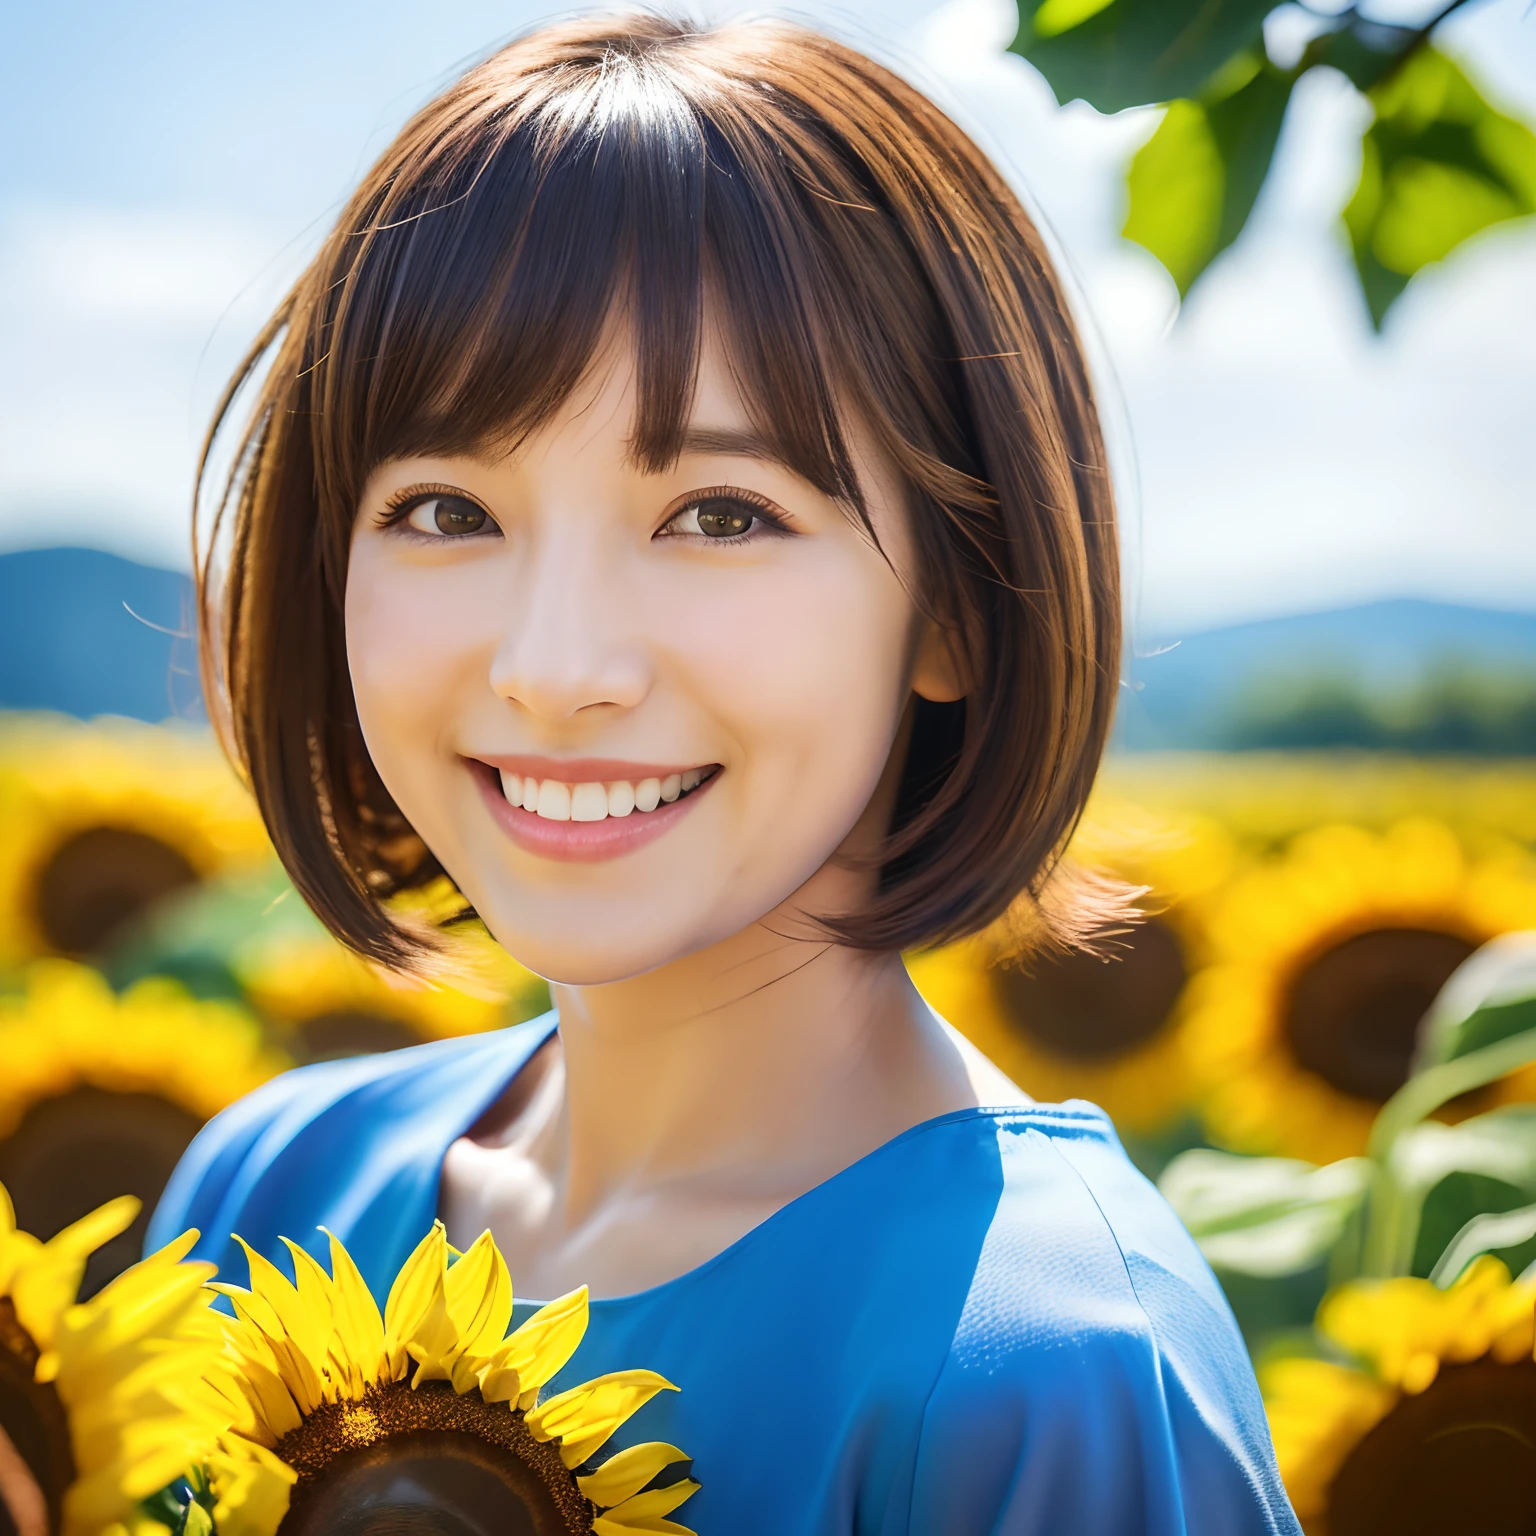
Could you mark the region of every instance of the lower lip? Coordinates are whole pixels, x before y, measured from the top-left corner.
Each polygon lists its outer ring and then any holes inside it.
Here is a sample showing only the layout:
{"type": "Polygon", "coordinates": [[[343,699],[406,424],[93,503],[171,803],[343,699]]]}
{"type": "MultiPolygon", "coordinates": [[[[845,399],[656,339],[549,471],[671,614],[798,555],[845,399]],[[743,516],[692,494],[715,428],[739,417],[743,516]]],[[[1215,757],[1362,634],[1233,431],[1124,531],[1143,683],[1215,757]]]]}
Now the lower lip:
{"type": "Polygon", "coordinates": [[[655,840],[676,825],[719,777],[718,770],[691,792],[650,812],[633,812],[627,817],[608,817],[600,821],[586,822],[552,820],[512,805],[505,798],[497,772],[484,764],[468,759],[468,764],[492,816],[518,847],[544,858],[565,862],[599,862],[621,857],[655,840]]]}

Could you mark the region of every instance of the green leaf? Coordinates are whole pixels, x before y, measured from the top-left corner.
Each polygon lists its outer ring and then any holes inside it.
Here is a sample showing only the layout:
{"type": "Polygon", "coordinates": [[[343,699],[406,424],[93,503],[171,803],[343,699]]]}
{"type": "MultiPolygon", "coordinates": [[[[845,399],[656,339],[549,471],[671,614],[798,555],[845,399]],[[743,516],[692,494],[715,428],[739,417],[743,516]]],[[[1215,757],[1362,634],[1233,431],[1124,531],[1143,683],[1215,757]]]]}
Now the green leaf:
{"type": "Polygon", "coordinates": [[[1429,1273],[1429,1278],[1442,1288],[1451,1286],[1473,1260],[1484,1254],[1492,1254],[1503,1259],[1517,1275],[1536,1254],[1536,1204],[1527,1204],[1499,1212],[1486,1212],[1475,1215],[1459,1229],[1429,1273]]]}
{"type": "Polygon", "coordinates": [[[1291,1159],[1246,1157],[1198,1148],[1173,1159],[1158,1185],[1216,1269],[1256,1277],[1276,1277],[1308,1270],[1325,1259],[1361,1203],[1371,1175],[1365,1159],[1349,1159],[1323,1167],[1291,1159]]]}
{"type": "Polygon", "coordinates": [[[1409,1273],[1420,1278],[1431,1276],[1458,1235],[1475,1222],[1525,1207],[1532,1196],[1528,1190],[1487,1175],[1468,1172],[1453,1172],[1440,1181],[1424,1198],[1409,1273]]]}
{"type": "Polygon", "coordinates": [[[1521,932],[1504,935],[1484,945],[1456,970],[1440,992],[1421,1025],[1415,1071],[1456,1059],[1536,1026],[1536,933],[1521,932]]]}
{"type": "Polygon", "coordinates": [[[1261,50],[1263,21],[1275,0],[1116,0],[1096,6],[1092,0],[1020,0],[1020,28],[1010,48],[1040,69],[1061,103],[1081,98],[1102,112],[1116,112],[1129,107],[1199,96],[1218,72],[1238,53],[1261,50]]]}
{"type": "Polygon", "coordinates": [[[1368,91],[1377,116],[1363,140],[1361,178],[1343,218],[1374,325],[1378,327],[1412,277],[1492,225],[1536,212],[1536,134],[1520,122],[1496,111],[1446,55],[1426,45],[1368,91]]]}
{"type": "Polygon", "coordinates": [[[1225,175],[1215,136],[1204,108],[1192,100],[1175,100],[1170,104],[1157,130],[1133,159],[1127,180],[1129,207],[1122,234],[1151,252],[1166,268],[1183,296],[1214,255],[1223,212],[1225,175]]]}
{"type": "MultiPolygon", "coordinates": [[[[1536,1198],[1536,1106],[1522,1105],[1502,1108],[1453,1126],[1427,1120],[1407,1128],[1393,1139],[1383,1161],[1387,1181],[1372,1200],[1367,1238],[1366,1272],[1375,1275],[1426,1273],[1454,1235],[1469,1219],[1488,1210],[1503,1211],[1536,1198]]],[[[1455,1064],[1434,1069],[1438,1073],[1454,1072],[1455,1064]]]]}
{"type": "Polygon", "coordinates": [[[1225,95],[1210,95],[1204,101],[1174,100],[1156,131],[1133,159],[1128,178],[1129,210],[1122,234],[1147,249],[1167,268],[1183,296],[1215,257],[1233,243],[1245,225],[1270,166],[1294,81],[1253,59],[1240,82],[1225,95]]]}

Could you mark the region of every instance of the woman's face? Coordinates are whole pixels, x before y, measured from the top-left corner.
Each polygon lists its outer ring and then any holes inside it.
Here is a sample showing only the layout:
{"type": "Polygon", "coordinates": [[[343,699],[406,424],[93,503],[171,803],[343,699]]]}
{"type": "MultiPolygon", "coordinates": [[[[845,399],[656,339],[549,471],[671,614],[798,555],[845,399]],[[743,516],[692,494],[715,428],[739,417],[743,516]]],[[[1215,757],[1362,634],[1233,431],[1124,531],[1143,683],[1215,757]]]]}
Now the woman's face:
{"type": "Polygon", "coordinates": [[[614,348],[547,427],[509,457],[408,458],[384,463],[366,484],[355,524],[345,607],[350,670],[366,745],[391,795],[501,943],[521,962],[554,981],[577,985],[617,981],[727,939],[788,901],[850,836],[883,778],[911,691],[952,698],[943,651],[902,586],[910,548],[894,479],[865,452],[862,478],[884,556],[841,508],[773,459],[757,439],[720,351],[705,352],[685,452],[669,471],[647,474],[627,454],[636,386],[628,348],[614,348]]]}

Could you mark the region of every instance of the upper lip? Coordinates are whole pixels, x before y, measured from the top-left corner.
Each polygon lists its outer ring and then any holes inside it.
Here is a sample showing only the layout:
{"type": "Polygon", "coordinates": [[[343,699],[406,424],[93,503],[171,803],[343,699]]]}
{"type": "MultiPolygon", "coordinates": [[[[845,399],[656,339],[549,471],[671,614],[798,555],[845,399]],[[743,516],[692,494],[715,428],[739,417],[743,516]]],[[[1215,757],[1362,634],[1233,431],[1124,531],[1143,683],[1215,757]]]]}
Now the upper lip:
{"type": "Polygon", "coordinates": [[[555,758],[522,754],[477,754],[468,754],[475,760],[501,772],[570,784],[625,781],[633,783],[649,778],[661,779],[693,770],[706,770],[716,765],[694,761],[678,763],[645,763],[619,759],[595,758],[555,758]]]}

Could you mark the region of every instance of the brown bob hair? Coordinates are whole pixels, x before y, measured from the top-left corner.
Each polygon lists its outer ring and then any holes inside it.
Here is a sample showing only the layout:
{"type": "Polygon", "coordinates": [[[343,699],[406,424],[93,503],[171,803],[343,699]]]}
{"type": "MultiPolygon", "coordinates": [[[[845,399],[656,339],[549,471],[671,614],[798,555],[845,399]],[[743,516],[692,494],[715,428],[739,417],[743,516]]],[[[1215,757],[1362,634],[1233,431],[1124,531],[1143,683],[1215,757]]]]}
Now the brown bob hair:
{"type": "MultiPolygon", "coordinates": [[[[631,328],[640,388],[632,451],[642,467],[664,467],[677,456],[689,413],[706,302],[719,319],[753,423],[786,465],[868,524],[844,426],[857,418],[906,483],[921,607],[951,630],[967,661],[971,692],[956,704],[920,702],[876,893],[864,910],[825,921],[837,941],[877,951],[928,945],[979,931],[1023,896],[1040,900],[1085,803],[1110,726],[1118,680],[1120,617],[1116,529],[1106,458],[1081,346],[1042,240],[1012,191],[975,145],[919,92],[849,48],[792,24],[754,22],[707,30],[639,15],[583,19],[534,31],[474,68],[409,122],[362,182],[316,257],[258,338],[220,405],[198,475],[201,502],[212,448],[239,398],[257,392],[199,560],[201,643],[211,711],[251,784],[279,854],[303,896],[338,937],[360,953],[399,966],[421,953],[383,901],[442,873],[386,792],[362,742],[345,656],[343,605],[350,535],[366,476],[388,457],[516,446],[555,412],[587,371],[617,305],[631,328]]],[[[1048,902],[1061,937],[1081,937],[1117,906],[1112,893],[1048,902]]]]}

